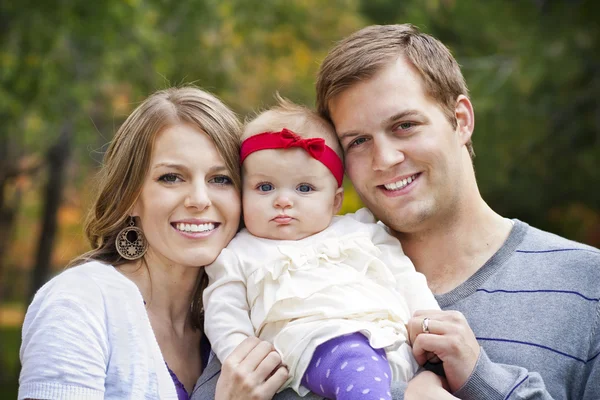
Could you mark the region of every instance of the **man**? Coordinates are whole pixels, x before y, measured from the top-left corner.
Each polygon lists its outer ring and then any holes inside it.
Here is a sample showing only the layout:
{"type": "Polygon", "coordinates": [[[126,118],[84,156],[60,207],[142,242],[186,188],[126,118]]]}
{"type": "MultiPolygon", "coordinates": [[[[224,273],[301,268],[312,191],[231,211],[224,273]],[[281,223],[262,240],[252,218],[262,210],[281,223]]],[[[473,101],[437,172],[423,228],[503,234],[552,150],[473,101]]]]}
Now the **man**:
{"type": "MultiPolygon", "coordinates": [[[[501,217],[486,204],[479,194],[472,163],[473,149],[474,112],[460,68],[448,50],[441,42],[410,25],[368,26],[335,45],[323,62],[317,80],[317,109],[334,124],[345,154],[346,171],[363,202],[398,238],[419,272],[424,274],[443,311],[417,312],[408,324],[415,356],[423,364],[432,352],[441,359],[449,391],[461,399],[600,399],[600,251],[533,228],[522,222],[501,217]]],[[[433,374],[426,372],[415,377],[405,388],[405,398],[423,398],[433,374]]]]}

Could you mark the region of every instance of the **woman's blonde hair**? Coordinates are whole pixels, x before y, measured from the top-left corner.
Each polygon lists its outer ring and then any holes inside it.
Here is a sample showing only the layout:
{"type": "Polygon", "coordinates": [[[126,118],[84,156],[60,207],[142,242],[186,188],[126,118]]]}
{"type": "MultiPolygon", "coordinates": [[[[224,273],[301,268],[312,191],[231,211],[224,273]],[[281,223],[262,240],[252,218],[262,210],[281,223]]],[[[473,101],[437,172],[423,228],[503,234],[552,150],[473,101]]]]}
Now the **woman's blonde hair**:
{"type": "MultiPolygon", "coordinates": [[[[178,124],[185,124],[193,126],[207,134],[214,143],[218,152],[222,157],[230,174],[235,188],[240,191],[241,185],[239,153],[241,125],[236,115],[214,95],[195,87],[182,87],[161,90],[151,95],[132,112],[118,130],[105,153],[103,163],[97,178],[97,194],[85,221],[85,233],[93,249],[74,260],[69,265],[76,265],[91,260],[97,260],[115,266],[128,262],[118,254],[115,245],[115,240],[118,234],[129,222],[129,216],[141,192],[144,181],[149,170],[153,148],[157,135],[168,127],[178,124]]],[[[201,293],[207,282],[199,282],[191,310],[201,311],[201,293]]],[[[199,319],[193,317],[193,324],[200,324],[199,319]]],[[[198,149],[198,157],[202,157],[202,149],[198,149]]],[[[205,274],[201,274],[201,280],[205,281],[205,274]]]]}

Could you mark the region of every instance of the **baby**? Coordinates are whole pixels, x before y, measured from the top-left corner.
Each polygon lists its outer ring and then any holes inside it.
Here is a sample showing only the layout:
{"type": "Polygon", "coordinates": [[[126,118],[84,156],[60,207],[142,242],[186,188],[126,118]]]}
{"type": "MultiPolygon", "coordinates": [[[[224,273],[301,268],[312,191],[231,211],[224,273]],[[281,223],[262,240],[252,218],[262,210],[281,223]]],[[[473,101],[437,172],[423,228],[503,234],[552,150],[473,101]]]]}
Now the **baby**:
{"type": "Polygon", "coordinates": [[[410,260],[403,254],[400,243],[379,224],[367,209],[360,209],[357,213],[337,216],[343,201],[343,156],[334,129],[315,112],[281,99],[279,105],[259,115],[245,126],[241,154],[243,182],[243,213],[245,226],[213,264],[206,268],[210,283],[204,294],[206,333],[218,358],[222,361],[248,336],[254,335],[272,343],[291,373],[285,385],[304,395],[310,391],[328,398],[390,399],[390,380],[410,380],[417,367],[408,344],[405,324],[416,309],[440,309],[422,274],[416,272],[410,260]]]}

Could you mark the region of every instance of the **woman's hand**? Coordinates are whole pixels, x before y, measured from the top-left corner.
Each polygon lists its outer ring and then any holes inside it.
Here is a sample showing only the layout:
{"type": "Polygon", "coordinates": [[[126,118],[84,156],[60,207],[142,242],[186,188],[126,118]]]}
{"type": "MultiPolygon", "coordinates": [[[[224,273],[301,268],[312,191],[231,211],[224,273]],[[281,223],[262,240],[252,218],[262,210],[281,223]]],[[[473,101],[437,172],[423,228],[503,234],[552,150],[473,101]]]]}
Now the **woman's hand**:
{"type": "Polygon", "coordinates": [[[421,400],[445,400],[458,399],[451,395],[447,390],[447,383],[444,378],[438,376],[432,372],[428,371],[422,371],[415,376],[414,378],[410,380],[407,386],[404,397],[405,400],[412,400],[416,399],[421,400]]]}
{"type": "Polygon", "coordinates": [[[288,378],[288,371],[281,363],[281,358],[270,343],[254,337],[248,337],[239,345],[223,363],[221,373],[217,383],[215,400],[227,400],[231,399],[264,400],[271,399],[277,391],[288,378]]]}

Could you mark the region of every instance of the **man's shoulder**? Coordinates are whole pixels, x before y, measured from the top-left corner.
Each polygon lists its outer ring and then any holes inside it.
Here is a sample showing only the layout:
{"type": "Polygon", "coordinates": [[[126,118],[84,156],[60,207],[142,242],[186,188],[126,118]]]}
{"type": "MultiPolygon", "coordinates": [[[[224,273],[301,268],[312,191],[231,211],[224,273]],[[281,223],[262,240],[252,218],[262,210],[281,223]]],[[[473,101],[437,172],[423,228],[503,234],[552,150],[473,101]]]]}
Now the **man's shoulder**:
{"type": "MultiPolygon", "coordinates": [[[[600,249],[562,237],[556,234],[545,231],[531,226],[527,226],[527,231],[521,243],[518,247],[517,252],[523,253],[540,254],[563,253],[570,253],[571,256],[576,257],[580,256],[600,260],[600,249]]],[[[519,224],[526,224],[520,221],[516,220],[514,221],[519,224]]]]}
{"type": "MultiPolygon", "coordinates": [[[[548,284],[552,282],[565,287],[582,288],[586,287],[589,291],[600,295],[600,288],[597,284],[600,279],[600,250],[591,246],[567,239],[558,235],[527,225],[525,235],[514,251],[511,261],[512,267],[524,273],[529,270],[528,276],[532,279],[536,277],[548,284]]],[[[526,225],[522,222],[516,221],[516,223],[526,225]]]]}

